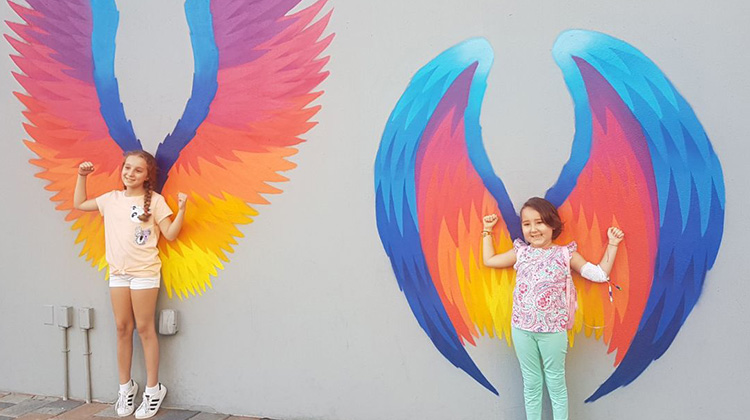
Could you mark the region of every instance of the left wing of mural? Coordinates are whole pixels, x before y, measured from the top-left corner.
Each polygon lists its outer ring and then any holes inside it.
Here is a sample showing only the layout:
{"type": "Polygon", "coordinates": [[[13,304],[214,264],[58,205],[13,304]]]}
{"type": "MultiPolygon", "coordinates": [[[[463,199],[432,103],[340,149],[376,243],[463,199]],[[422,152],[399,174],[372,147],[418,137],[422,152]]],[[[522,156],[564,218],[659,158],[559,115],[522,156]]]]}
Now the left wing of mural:
{"type": "MultiPolygon", "coordinates": [[[[320,107],[309,104],[323,93],[313,91],[328,75],[322,70],[328,57],[318,58],[334,35],[321,39],[331,14],[315,20],[326,1],[322,0],[293,14],[288,14],[300,1],[274,2],[227,0],[186,0],[185,7],[195,62],[193,89],[184,112],[172,133],[160,144],[155,154],[161,168],[158,189],[175,209],[177,192],[188,193],[189,202],[182,232],[175,242],[161,241],[162,275],[169,297],[175,292],[181,297],[205,291],[235,243],[242,234],[235,225],[249,223],[258,212],[249,205],[269,203],[262,195],[282,192],[268,183],[288,180],[278,173],[296,166],[285,159],[297,152],[293,146],[303,141],[298,137],[316,124],[310,120],[320,107]]],[[[52,199],[61,203],[57,208],[70,211],[69,219],[77,219],[72,228],[80,230],[78,241],[85,241],[83,253],[100,268],[105,268],[102,219],[98,214],[72,211],[72,195],[77,164],[87,158],[98,168],[88,181],[90,197],[119,187],[119,169],[123,151],[142,149],[129,121],[125,117],[114,75],[115,37],[119,16],[114,0],[58,2],[31,0],[28,8],[10,3],[26,24],[8,23],[21,39],[7,38],[21,55],[12,57],[23,73],[16,76],[28,94],[16,94],[27,107],[27,130],[34,140],[26,143],[40,158],[32,162],[44,169],[38,176],[51,181],[48,189],[58,192],[52,199]]]]}
{"type": "Polygon", "coordinates": [[[376,214],[379,233],[399,284],[416,318],[435,346],[445,357],[492,392],[498,392],[481,372],[464,348],[466,342],[474,345],[479,334],[504,334],[509,342],[514,270],[492,270],[483,266],[481,244],[482,215],[493,213],[500,215],[499,234],[494,240],[497,250],[510,249],[513,237],[520,237],[520,224],[504,186],[491,167],[482,143],[479,113],[486,86],[486,78],[493,59],[492,49],[485,39],[471,39],[445,51],[425,66],[415,75],[390,116],[382,138],[375,165],[376,214]]]}
{"type": "Polygon", "coordinates": [[[73,196],[78,164],[85,159],[94,162],[97,170],[89,177],[88,188],[89,196],[96,196],[120,186],[120,166],[124,150],[140,149],[140,143],[136,138],[130,123],[125,117],[114,75],[114,40],[117,27],[117,14],[105,8],[94,9],[90,1],[75,1],[57,2],[28,0],[29,8],[10,2],[9,4],[25,23],[6,22],[19,38],[5,37],[19,54],[11,57],[21,72],[13,74],[27,93],[15,92],[16,97],[27,107],[24,114],[28,121],[24,126],[32,140],[25,140],[26,145],[39,157],[30,162],[43,169],[36,176],[49,182],[45,188],[56,193],[51,200],[58,202],[57,209],[67,212],[66,220],[74,221],[72,229],[79,231],[76,242],[84,242],[81,254],[101,269],[105,267],[103,221],[98,212],[82,212],[73,209],[73,196]],[[94,13],[103,24],[94,26],[94,13]]]}

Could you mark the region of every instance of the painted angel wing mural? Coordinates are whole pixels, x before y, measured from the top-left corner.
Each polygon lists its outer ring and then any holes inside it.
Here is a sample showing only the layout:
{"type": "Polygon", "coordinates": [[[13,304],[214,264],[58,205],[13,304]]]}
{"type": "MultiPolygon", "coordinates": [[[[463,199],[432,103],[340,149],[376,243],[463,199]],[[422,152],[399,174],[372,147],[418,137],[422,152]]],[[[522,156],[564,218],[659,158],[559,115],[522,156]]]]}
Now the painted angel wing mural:
{"type": "MultiPolygon", "coordinates": [[[[723,231],[724,191],[721,167],[705,133],[689,105],[654,64],[634,47],[603,34],[585,31],[565,31],[552,50],[574,100],[576,117],[576,131],[570,159],[546,197],[558,207],[566,227],[558,242],[578,241],[582,255],[598,256],[606,239],[606,227],[615,224],[628,232],[611,276],[620,289],[610,304],[607,286],[575,278],[579,304],[570,345],[576,331],[601,338],[615,354],[615,371],[587,401],[593,401],[634,380],[667,349],[699,297],[706,274],[715,261],[723,231]]],[[[481,265],[481,215],[499,212],[503,233],[493,240],[498,251],[510,249],[512,239],[522,238],[519,219],[500,179],[495,175],[482,145],[479,115],[493,54],[487,41],[474,38],[445,51],[416,74],[389,118],[375,162],[376,211],[379,233],[399,283],[417,320],[441,354],[492,392],[497,393],[463,348],[480,334],[503,335],[509,341],[510,315],[515,274],[512,269],[492,270],[481,265]]]]}
{"type": "MultiPolygon", "coordinates": [[[[264,195],[282,192],[269,184],[288,180],[280,173],[296,166],[286,159],[297,152],[294,147],[315,123],[310,120],[320,107],[310,103],[322,93],[313,91],[328,75],[322,70],[328,57],[319,58],[333,37],[321,38],[331,13],[317,19],[325,0],[289,15],[299,1],[186,0],[185,9],[196,65],[191,96],[173,132],[161,143],[155,153],[160,167],[159,190],[174,209],[178,190],[187,193],[190,201],[181,234],[175,242],[160,244],[163,280],[168,294],[181,297],[203,292],[223,265],[241,233],[236,225],[250,223],[258,213],[253,205],[269,203],[264,195]]],[[[5,37],[19,53],[12,57],[21,72],[14,75],[27,93],[15,93],[27,108],[25,128],[33,140],[25,144],[40,157],[31,162],[43,169],[37,176],[50,181],[46,188],[56,193],[52,198],[79,232],[76,242],[84,242],[82,254],[100,269],[105,268],[102,216],[73,210],[72,199],[77,164],[85,159],[93,162],[97,169],[88,182],[90,197],[120,187],[119,172],[123,152],[143,148],[123,110],[114,71],[115,36],[119,18],[114,0],[56,2],[30,0],[29,8],[9,3],[25,23],[7,23],[19,38],[5,37]]]]}

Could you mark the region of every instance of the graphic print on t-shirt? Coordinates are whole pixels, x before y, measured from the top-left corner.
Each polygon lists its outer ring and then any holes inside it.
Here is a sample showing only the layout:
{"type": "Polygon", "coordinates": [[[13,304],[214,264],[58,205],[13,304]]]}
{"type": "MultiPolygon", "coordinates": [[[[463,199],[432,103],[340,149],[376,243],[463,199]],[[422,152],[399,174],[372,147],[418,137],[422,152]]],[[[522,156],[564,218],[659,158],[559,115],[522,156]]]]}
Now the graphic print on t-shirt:
{"type": "Polygon", "coordinates": [[[135,243],[138,245],[144,245],[147,241],[151,233],[151,229],[147,229],[143,230],[140,226],[137,226],[135,230],[135,243]]]}
{"type": "Polygon", "coordinates": [[[131,206],[131,210],[130,219],[135,223],[139,223],[142,221],[138,218],[143,214],[144,214],[144,210],[142,206],[133,205],[131,206]]]}

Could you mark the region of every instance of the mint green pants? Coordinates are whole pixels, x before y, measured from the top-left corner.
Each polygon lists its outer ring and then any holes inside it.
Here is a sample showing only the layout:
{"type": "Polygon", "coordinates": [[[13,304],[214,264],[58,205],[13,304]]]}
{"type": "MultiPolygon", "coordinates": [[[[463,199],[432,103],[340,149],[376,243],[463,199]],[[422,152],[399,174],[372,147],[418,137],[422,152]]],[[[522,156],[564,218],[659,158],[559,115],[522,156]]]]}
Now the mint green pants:
{"type": "Polygon", "coordinates": [[[567,351],[567,332],[547,333],[538,333],[512,328],[512,337],[516,353],[519,360],[523,379],[526,416],[527,420],[541,420],[543,388],[545,382],[550,396],[553,412],[554,420],[568,420],[568,398],[565,377],[565,359],[567,351]]]}

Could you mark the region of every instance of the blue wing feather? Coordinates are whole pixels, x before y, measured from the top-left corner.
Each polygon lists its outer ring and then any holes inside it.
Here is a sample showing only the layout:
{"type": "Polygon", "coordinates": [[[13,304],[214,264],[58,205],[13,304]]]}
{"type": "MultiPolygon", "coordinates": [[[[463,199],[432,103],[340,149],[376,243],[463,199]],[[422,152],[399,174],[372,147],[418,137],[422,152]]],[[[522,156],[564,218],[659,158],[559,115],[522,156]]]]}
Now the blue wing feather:
{"type": "Polygon", "coordinates": [[[189,27],[195,67],[191,94],[184,111],[173,132],[169,134],[157,149],[156,158],[160,168],[157,191],[161,191],[167,180],[170,170],[179,157],[180,151],[195,137],[197,129],[207,117],[210,105],[215,97],[218,87],[217,77],[219,65],[219,55],[213,31],[209,0],[186,0],[185,5],[186,18],[189,27]]]}
{"type": "Polygon", "coordinates": [[[92,54],[95,85],[101,106],[101,114],[108,127],[111,137],[120,147],[124,151],[138,150],[142,149],[141,143],[136,137],[131,122],[126,118],[123,105],[120,98],[118,84],[114,74],[115,46],[115,38],[119,22],[119,13],[113,0],[96,0],[91,2],[93,26],[92,36],[92,54]]]}

